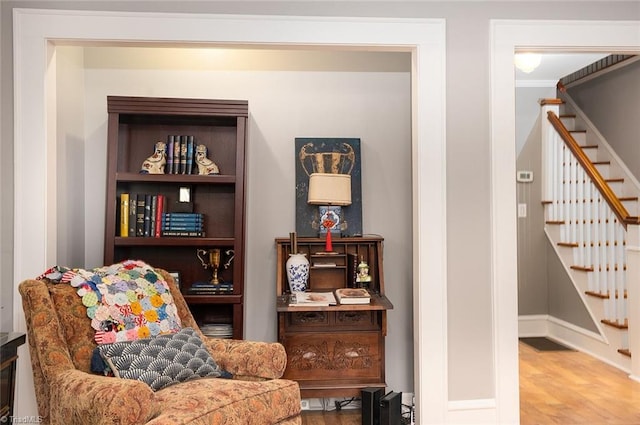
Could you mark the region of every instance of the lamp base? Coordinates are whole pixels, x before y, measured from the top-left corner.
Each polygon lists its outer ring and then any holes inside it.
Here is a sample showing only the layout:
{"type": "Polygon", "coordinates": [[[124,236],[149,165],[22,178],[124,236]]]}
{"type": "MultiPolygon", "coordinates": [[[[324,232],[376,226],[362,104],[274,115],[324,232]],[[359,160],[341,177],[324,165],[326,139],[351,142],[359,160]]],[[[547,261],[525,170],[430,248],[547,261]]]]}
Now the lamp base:
{"type": "Polygon", "coordinates": [[[319,234],[322,238],[325,234],[331,233],[333,237],[339,237],[341,234],[340,226],[341,226],[342,206],[319,206],[318,210],[319,212],[319,234]]]}

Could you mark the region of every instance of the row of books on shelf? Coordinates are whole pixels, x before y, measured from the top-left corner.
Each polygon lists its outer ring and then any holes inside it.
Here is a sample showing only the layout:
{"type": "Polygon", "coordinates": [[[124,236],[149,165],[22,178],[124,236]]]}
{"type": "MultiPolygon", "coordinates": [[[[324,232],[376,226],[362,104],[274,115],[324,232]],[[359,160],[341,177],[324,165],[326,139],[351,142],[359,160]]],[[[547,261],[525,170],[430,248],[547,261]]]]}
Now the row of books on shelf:
{"type": "Polygon", "coordinates": [[[187,294],[192,295],[212,295],[224,293],[229,293],[233,292],[233,282],[221,282],[216,284],[208,283],[196,282],[187,289],[187,294]]]}
{"type": "Polygon", "coordinates": [[[167,161],[165,167],[165,174],[194,174],[194,169],[195,141],[193,135],[168,135],[166,144],[167,154],[167,161]]]}
{"type": "Polygon", "coordinates": [[[139,194],[121,193],[120,198],[120,237],[205,237],[203,213],[196,213],[166,212],[166,197],[161,194],[139,194]]]}
{"type": "Polygon", "coordinates": [[[365,288],[340,288],[332,292],[316,292],[312,291],[298,292],[293,293],[290,297],[289,306],[332,306],[338,303],[346,305],[369,304],[371,299],[370,293],[365,288]]]}

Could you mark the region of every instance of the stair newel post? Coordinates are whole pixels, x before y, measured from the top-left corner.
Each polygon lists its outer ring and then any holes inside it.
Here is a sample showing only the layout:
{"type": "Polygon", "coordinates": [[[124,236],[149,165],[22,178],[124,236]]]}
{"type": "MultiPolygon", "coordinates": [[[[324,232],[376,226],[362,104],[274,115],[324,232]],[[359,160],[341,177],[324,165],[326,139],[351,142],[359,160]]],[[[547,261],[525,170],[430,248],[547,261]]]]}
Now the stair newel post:
{"type": "Polygon", "coordinates": [[[541,145],[542,157],[542,201],[553,201],[546,207],[545,220],[554,221],[558,220],[558,206],[556,193],[558,189],[558,181],[561,180],[560,176],[561,158],[558,157],[557,140],[557,133],[547,118],[547,111],[552,111],[559,115],[559,104],[550,104],[543,101],[542,103],[540,119],[541,123],[542,147],[541,145]]]}
{"type": "Polygon", "coordinates": [[[632,355],[631,360],[631,372],[630,377],[636,381],[640,382],[640,225],[636,224],[628,224],[626,235],[626,257],[627,267],[626,276],[627,290],[628,312],[628,329],[629,349],[632,355]]]}

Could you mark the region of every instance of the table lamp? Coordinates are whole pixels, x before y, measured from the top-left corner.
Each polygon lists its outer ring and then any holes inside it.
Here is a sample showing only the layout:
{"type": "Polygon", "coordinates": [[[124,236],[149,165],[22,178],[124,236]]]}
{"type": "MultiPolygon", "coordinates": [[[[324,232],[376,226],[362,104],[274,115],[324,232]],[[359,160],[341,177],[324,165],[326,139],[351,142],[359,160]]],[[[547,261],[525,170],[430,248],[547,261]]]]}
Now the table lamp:
{"type": "Polygon", "coordinates": [[[312,173],[309,177],[308,203],[312,205],[319,205],[320,229],[326,229],[326,240],[325,251],[328,253],[333,252],[331,231],[339,226],[342,206],[347,206],[351,204],[351,176],[347,174],[321,173],[312,173]]]}

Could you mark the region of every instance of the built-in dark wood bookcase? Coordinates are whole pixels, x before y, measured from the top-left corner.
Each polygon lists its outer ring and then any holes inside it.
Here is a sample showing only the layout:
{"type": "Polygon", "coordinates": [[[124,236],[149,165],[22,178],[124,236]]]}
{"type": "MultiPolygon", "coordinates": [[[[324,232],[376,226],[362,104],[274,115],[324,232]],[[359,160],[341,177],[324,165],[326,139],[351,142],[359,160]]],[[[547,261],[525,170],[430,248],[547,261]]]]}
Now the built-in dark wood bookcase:
{"type": "Polygon", "coordinates": [[[248,108],[248,101],[108,96],[107,100],[108,112],[108,155],[104,263],[109,264],[127,259],[138,259],[165,270],[179,273],[181,290],[198,324],[232,324],[233,338],[243,339],[245,204],[245,155],[248,108]],[[204,215],[204,237],[123,237],[120,233],[120,200],[122,194],[162,194],[165,198],[165,212],[177,211],[181,187],[189,191],[194,211],[204,215]],[[220,175],[198,175],[196,165],[193,174],[139,174],[143,161],[153,153],[157,141],[167,142],[169,135],[193,135],[196,143],[206,145],[208,152],[207,157],[215,162],[220,170],[220,175]],[[202,295],[189,294],[189,288],[196,282],[208,282],[211,278],[211,270],[204,268],[197,256],[197,249],[207,250],[219,248],[222,254],[219,276],[222,282],[233,283],[233,291],[202,295]]]}

